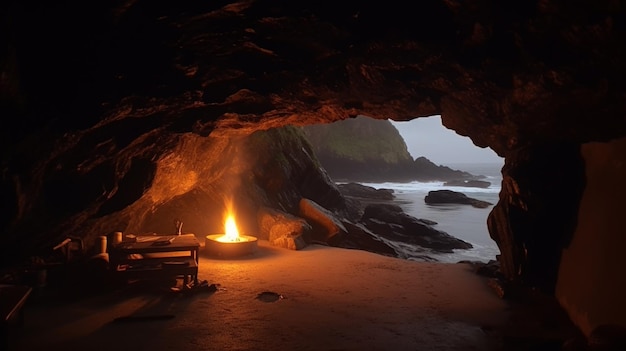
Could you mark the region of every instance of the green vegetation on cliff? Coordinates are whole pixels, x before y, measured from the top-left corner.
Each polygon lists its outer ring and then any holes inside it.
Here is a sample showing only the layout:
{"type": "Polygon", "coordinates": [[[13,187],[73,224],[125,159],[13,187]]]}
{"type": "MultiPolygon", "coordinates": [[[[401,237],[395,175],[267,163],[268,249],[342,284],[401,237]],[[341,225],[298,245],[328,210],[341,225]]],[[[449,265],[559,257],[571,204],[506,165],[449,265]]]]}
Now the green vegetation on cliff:
{"type": "Polygon", "coordinates": [[[413,161],[405,143],[397,129],[387,120],[378,120],[363,116],[359,116],[353,119],[342,120],[331,124],[312,125],[303,127],[304,132],[311,143],[316,154],[330,157],[362,162],[376,161],[391,164],[400,164],[413,161]]]}
{"type": "Polygon", "coordinates": [[[319,161],[331,177],[337,180],[366,181],[407,181],[418,180],[422,181],[464,179],[472,176],[468,173],[437,165],[423,157],[418,157],[415,161],[411,156],[404,140],[393,124],[387,120],[379,120],[363,116],[327,124],[306,126],[302,128],[314,151],[319,161]]]}

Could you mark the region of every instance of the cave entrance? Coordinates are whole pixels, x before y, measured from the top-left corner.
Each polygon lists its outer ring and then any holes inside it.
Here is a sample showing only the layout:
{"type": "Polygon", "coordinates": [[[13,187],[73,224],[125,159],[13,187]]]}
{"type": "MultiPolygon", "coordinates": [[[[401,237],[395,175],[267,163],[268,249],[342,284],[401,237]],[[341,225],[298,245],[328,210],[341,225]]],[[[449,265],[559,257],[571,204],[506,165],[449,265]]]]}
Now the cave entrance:
{"type": "Polygon", "coordinates": [[[476,260],[483,261],[494,260],[500,252],[494,240],[490,238],[487,226],[487,218],[491,210],[498,200],[502,179],[501,170],[504,164],[504,159],[500,157],[491,149],[476,147],[470,138],[459,135],[444,126],[439,115],[421,118],[405,122],[390,121],[402,136],[412,157],[416,159],[423,157],[440,167],[447,167],[451,169],[466,172],[490,184],[484,188],[484,183],[472,184],[468,182],[457,185],[444,179],[432,182],[418,182],[412,187],[395,195],[399,200],[404,202],[403,209],[410,215],[420,218],[424,218],[437,222],[436,228],[472,244],[474,248],[467,250],[457,250],[452,254],[437,255],[439,260],[449,262],[456,262],[462,260],[476,260]],[[484,208],[465,204],[426,204],[424,199],[430,190],[450,190],[490,204],[484,208]]]}
{"type": "Polygon", "coordinates": [[[490,238],[487,227],[487,217],[498,200],[501,182],[501,171],[504,161],[491,150],[476,147],[469,138],[458,135],[442,125],[440,115],[416,119],[406,122],[373,119],[365,116],[358,117],[325,125],[306,126],[305,131],[318,158],[333,180],[339,184],[354,182],[377,189],[392,189],[394,194],[393,203],[399,205],[406,214],[430,224],[433,229],[441,231],[471,244],[470,249],[434,250],[425,250],[420,246],[391,240],[391,244],[401,257],[412,260],[423,260],[431,258],[441,262],[455,262],[466,260],[487,262],[495,259],[500,252],[495,242],[490,238]],[[458,195],[477,200],[481,206],[457,203],[426,203],[425,198],[430,192],[440,190],[451,191],[458,195]]]}

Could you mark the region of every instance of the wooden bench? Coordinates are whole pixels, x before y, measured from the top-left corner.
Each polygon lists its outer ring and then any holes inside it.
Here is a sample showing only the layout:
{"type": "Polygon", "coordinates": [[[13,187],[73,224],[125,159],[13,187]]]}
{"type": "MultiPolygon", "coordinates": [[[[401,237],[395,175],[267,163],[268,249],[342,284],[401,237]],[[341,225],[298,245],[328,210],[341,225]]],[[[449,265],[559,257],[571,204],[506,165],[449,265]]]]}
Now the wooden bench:
{"type": "Polygon", "coordinates": [[[156,279],[172,277],[182,277],[185,285],[191,280],[189,279],[197,280],[198,270],[198,265],[195,259],[191,257],[163,257],[161,258],[147,258],[126,260],[122,263],[116,264],[115,271],[117,275],[126,279],[156,279]]]}
{"type": "Polygon", "coordinates": [[[118,244],[111,246],[109,255],[113,270],[120,277],[128,279],[156,279],[174,277],[182,277],[185,285],[192,279],[194,284],[198,284],[198,258],[199,242],[194,234],[185,234],[181,235],[153,235],[137,236],[135,240],[131,242],[124,241],[118,244]]]}

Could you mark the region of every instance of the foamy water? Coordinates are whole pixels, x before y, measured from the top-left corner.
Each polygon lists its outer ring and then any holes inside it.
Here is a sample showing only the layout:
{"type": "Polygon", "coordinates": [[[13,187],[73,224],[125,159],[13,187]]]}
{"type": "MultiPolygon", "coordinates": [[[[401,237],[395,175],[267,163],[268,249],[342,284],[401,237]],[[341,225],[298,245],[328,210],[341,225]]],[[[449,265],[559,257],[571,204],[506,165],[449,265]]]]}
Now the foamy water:
{"type": "Polygon", "coordinates": [[[477,175],[486,175],[485,180],[492,184],[487,188],[458,187],[444,186],[444,182],[419,182],[397,183],[393,182],[375,183],[361,183],[379,189],[384,188],[393,190],[398,203],[408,215],[418,218],[431,220],[438,223],[433,227],[470,243],[475,247],[468,250],[456,250],[451,254],[440,254],[402,243],[386,241],[399,252],[402,257],[411,260],[423,260],[422,256],[426,255],[434,258],[442,262],[457,262],[463,260],[484,261],[494,260],[499,253],[497,245],[489,236],[486,220],[489,213],[498,200],[501,183],[500,170],[503,164],[456,164],[447,166],[477,175]],[[444,189],[463,193],[470,197],[489,202],[494,205],[484,208],[476,208],[470,205],[451,204],[437,205],[428,205],[423,201],[429,191],[444,189]]]}

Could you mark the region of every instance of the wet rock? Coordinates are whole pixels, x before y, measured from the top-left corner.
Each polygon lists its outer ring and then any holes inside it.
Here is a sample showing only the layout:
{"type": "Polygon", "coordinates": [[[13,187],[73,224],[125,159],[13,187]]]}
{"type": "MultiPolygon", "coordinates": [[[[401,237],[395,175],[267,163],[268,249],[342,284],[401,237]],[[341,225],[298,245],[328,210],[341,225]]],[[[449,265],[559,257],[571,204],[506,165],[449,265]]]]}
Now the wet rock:
{"type": "Polygon", "coordinates": [[[432,227],[428,222],[411,216],[403,212],[399,206],[392,204],[371,204],[366,207],[362,220],[366,227],[384,238],[409,244],[423,247],[446,253],[451,253],[455,249],[468,249],[473,248],[471,244],[432,227]]]}
{"type": "Polygon", "coordinates": [[[491,184],[490,182],[478,180],[451,180],[444,183],[444,186],[452,186],[469,187],[484,188],[488,188],[491,184]]]}
{"type": "Polygon", "coordinates": [[[398,257],[397,252],[392,247],[387,244],[377,235],[370,230],[362,223],[354,223],[346,221],[342,221],[348,232],[336,240],[331,240],[330,245],[338,247],[363,250],[387,256],[398,257]]]}
{"type": "Polygon", "coordinates": [[[373,187],[367,186],[357,183],[347,183],[343,184],[338,184],[338,188],[344,196],[348,196],[368,199],[371,200],[393,200],[395,197],[392,189],[377,189],[373,187]]]}
{"type": "Polygon", "coordinates": [[[486,208],[494,204],[488,202],[468,197],[468,196],[462,193],[449,190],[435,190],[429,192],[425,199],[426,204],[468,204],[478,208],[486,208]]]}
{"type": "Polygon", "coordinates": [[[410,221],[416,220],[427,225],[432,225],[437,223],[429,220],[421,219],[417,219],[405,213],[399,205],[393,204],[384,204],[378,203],[376,204],[370,204],[366,206],[363,214],[362,219],[375,218],[386,222],[398,224],[402,225],[407,222],[412,222],[410,221]]]}

